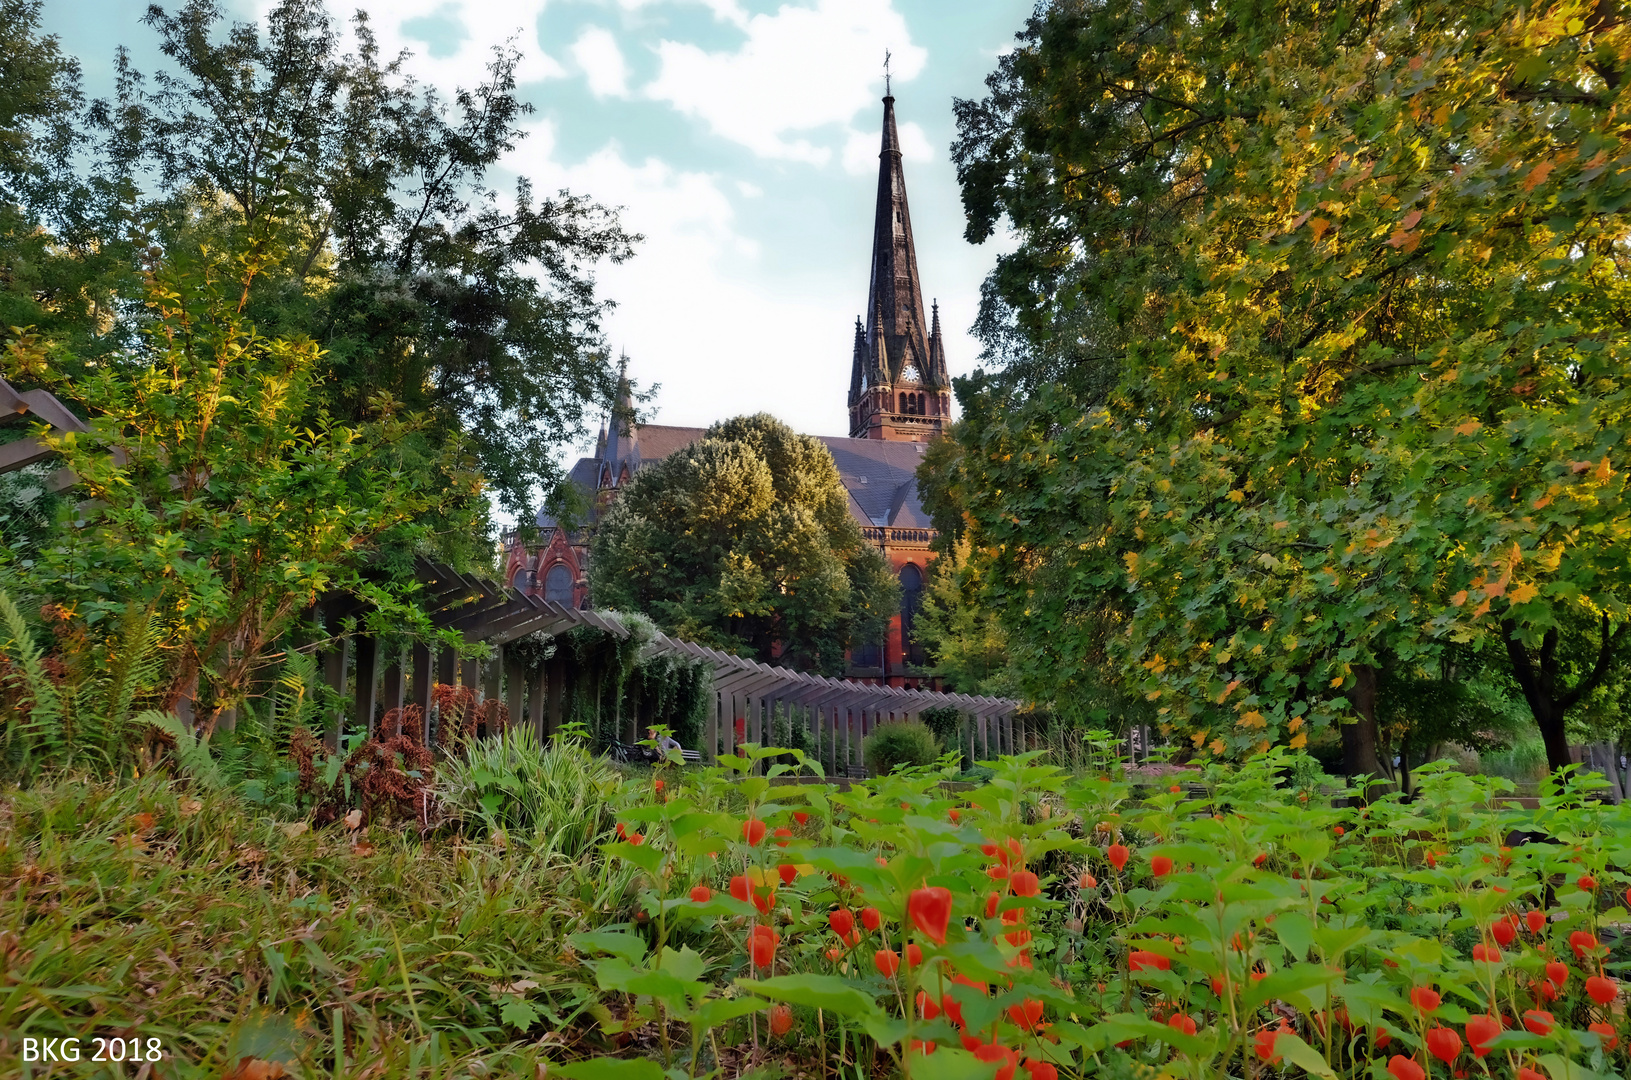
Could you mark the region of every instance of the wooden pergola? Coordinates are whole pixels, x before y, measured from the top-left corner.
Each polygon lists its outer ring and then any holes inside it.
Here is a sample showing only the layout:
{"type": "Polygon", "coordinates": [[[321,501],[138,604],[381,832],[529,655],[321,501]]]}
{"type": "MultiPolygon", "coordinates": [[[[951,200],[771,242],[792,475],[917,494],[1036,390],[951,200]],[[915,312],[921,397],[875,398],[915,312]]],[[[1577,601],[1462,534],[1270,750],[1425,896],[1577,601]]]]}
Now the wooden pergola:
{"type": "MultiPolygon", "coordinates": [[[[503,698],[511,718],[547,736],[561,728],[566,688],[579,674],[563,649],[534,670],[525,666],[514,643],[534,633],[558,634],[577,627],[591,627],[626,641],[632,632],[616,615],[566,607],[423,559],[416,567],[435,626],[456,631],[466,644],[490,645],[487,659],[461,659],[457,651],[416,644],[395,656],[384,656],[372,634],[338,634],[323,654],[323,679],[347,705],[328,719],[327,740],[335,747],[345,726],[372,729],[375,715],[413,704],[423,709],[424,740],[429,744],[436,685],[463,686],[481,700],[503,698]]],[[[862,740],[882,723],[916,717],[929,708],[950,707],[965,716],[961,745],[975,759],[1019,750],[1024,737],[1016,700],[900,688],[825,677],[761,663],[658,633],[643,648],[648,652],[681,656],[705,664],[711,669],[714,699],[697,751],[709,762],[741,742],[766,744],[777,712],[806,725],[816,745],[826,748],[824,767],[835,775],[859,770],[862,740]]],[[[59,432],[85,432],[88,427],[50,393],[40,390],[19,393],[0,378],[0,413],[39,418],[59,432]]],[[[54,452],[33,435],[0,445],[0,474],[47,460],[54,452]]],[[[626,742],[638,741],[642,724],[663,722],[664,717],[619,717],[626,742]]],[[[62,491],[78,481],[72,470],[63,466],[43,478],[49,490],[62,491]]],[[[356,611],[347,600],[323,606],[333,621],[356,611]]]]}
{"type": "MultiPolygon", "coordinates": [[[[626,641],[632,631],[615,615],[571,608],[422,559],[418,568],[432,620],[440,628],[456,631],[466,644],[490,645],[488,659],[460,659],[456,650],[413,645],[404,657],[382,658],[373,639],[367,635],[339,636],[324,656],[325,679],[341,698],[351,700],[350,718],[358,725],[370,724],[376,713],[411,704],[422,707],[427,743],[435,684],[466,686],[479,700],[502,698],[514,723],[525,723],[545,737],[560,729],[565,687],[578,675],[564,649],[533,670],[524,666],[513,644],[534,633],[558,634],[576,627],[590,627],[626,641]]],[[[974,759],[1017,750],[1023,738],[1017,700],[875,685],[815,675],[755,661],[658,633],[643,645],[644,653],[675,655],[705,664],[711,669],[714,699],[697,749],[706,761],[729,752],[737,742],[768,743],[772,719],[780,710],[793,722],[804,722],[816,745],[826,748],[824,768],[841,775],[860,769],[861,741],[880,724],[917,717],[928,708],[953,708],[965,717],[962,745],[974,759]]],[[[642,726],[663,721],[662,717],[630,715],[619,718],[620,733],[629,743],[639,740],[642,726]]],[[[329,739],[335,742],[347,716],[333,716],[329,739]]]]}

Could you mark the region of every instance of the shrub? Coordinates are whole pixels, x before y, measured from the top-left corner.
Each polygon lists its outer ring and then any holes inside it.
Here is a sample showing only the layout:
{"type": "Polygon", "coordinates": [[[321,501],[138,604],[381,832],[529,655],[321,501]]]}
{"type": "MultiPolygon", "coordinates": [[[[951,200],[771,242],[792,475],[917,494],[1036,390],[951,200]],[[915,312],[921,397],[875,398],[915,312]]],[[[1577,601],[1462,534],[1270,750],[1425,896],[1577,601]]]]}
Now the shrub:
{"type": "Polygon", "coordinates": [[[887,775],[898,766],[926,766],[933,763],[940,751],[933,732],[922,722],[909,721],[884,724],[879,727],[863,744],[864,759],[870,772],[877,776],[887,775]]]}
{"type": "Polygon", "coordinates": [[[942,745],[950,746],[958,741],[965,719],[964,714],[951,706],[927,708],[920,715],[920,719],[933,733],[942,745]]]}

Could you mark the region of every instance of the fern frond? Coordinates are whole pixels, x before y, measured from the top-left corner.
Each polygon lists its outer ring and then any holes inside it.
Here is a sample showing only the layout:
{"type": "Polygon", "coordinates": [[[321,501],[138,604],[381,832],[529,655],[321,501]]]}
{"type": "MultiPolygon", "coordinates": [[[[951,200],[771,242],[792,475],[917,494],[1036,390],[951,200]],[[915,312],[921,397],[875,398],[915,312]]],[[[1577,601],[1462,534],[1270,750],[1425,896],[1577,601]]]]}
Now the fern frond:
{"type": "Polygon", "coordinates": [[[121,734],[127,723],[135,697],[153,686],[161,667],[159,654],[155,648],[152,612],[131,603],[127,607],[121,621],[117,647],[109,661],[106,693],[102,710],[115,735],[121,734]]]}
{"type": "Polygon", "coordinates": [[[23,616],[8,594],[0,590],[0,619],[9,638],[0,648],[9,656],[13,656],[26,684],[32,703],[27,720],[16,727],[8,724],[7,737],[9,742],[15,731],[23,737],[23,764],[27,767],[36,756],[47,761],[69,756],[72,749],[72,738],[64,723],[63,702],[59,691],[45,670],[41,654],[35,645],[23,616]]]}
{"type": "Polygon", "coordinates": [[[150,725],[171,736],[175,743],[177,760],[181,772],[206,788],[215,791],[222,791],[227,785],[207,742],[199,739],[195,733],[174,714],[151,709],[143,712],[133,719],[137,724],[150,725]]]}
{"type": "Polygon", "coordinates": [[[317,707],[316,695],[314,689],[318,681],[318,663],[315,657],[291,648],[285,655],[285,663],[278,681],[277,710],[274,727],[274,740],[280,745],[296,727],[312,727],[317,707]]]}

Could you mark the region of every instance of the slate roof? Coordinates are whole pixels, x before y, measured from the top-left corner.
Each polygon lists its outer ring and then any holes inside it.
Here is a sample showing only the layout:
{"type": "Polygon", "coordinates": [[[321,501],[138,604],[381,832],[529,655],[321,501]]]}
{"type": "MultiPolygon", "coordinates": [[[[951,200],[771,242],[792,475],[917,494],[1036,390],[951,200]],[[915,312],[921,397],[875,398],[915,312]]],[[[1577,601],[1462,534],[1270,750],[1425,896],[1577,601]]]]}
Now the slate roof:
{"type": "Polygon", "coordinates": [[[915,474],[926,444],[840,437],[818,437],[831,452],[843,483],[851,497],[851,513],[862,526],[916,527],[919,520],[927,520],[916,491],[915,474]]]}
{"type": "MultiPolygon", "coordinates": [[[[914,476],[927,444],[839,437],[817,436],[832,454],[842,482],[849,494],[849,506],[852,517],[864,527],[930,528],[929,519],[922,506],[914,476]]],[[[707,429],[660,425],[638,425],[637,437],[642,465],[659,460],[701,438],[707,429]]],[[[569,471],[568,479],[594,501],[602,459],[584,456],[569,471]]],[[[554,521],[541,512],[538,519],[539,526],[550,527],[554,521]]]]}

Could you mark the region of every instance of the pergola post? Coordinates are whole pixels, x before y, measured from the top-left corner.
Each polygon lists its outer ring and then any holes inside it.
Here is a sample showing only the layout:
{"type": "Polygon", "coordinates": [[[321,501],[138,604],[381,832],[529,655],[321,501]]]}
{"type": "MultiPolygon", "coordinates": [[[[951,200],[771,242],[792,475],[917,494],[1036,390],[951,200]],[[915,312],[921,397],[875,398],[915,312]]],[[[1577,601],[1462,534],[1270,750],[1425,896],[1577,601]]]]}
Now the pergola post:
{"type": "MultiPolygon", "coordinates": [[[[333,692],[342,698],[346,695],[347,673],[350,640],[349,635],[339,635],[323,655],[323,680],[333,692]]],[[[345,714],[344,706],[340,705],[331,715],[324,741],[330,752],[337,752],[341,745],[341,737],[345,714]]]]}
{"type": "Polygon", "coordinates": [[[371,736],[374,732],[377,695],[377,674],[378,644],[373,635],[364,634],[358,636],[355,643],[356,652],[355,669],[356,684],[354,692],[357,720],[367,734],[371,736]]]}
{"type": "Polygon", "coordinates": [[[527,689],[527,705],[529,722],[538,730],[541,739],[549,733],[545,723],[545,670],[541,667],[536,671],[529,674],[527,689]]]}
{"type": "Polygon", "coordinates": [[[482,681],[482,696],[484,700],[499,699],[501,691],[501,682],[503,671],[501,655],[496,647],[481,665],[482,681]]]}
{"type": "Polygon", "coordinates": [[[716,690],[712,693],[707,716],[704,723],[702,755],[704,761],[711,763],[717,761],[720,717],[722,711],[721,694],[716,690]]]}
{"type": "Polygon", "coordinates": [[[421,737],[426,747],[430,744],[431,716],[434,686],[431,650],[424,643],[415,643],[412,649],[411,705],[419,706],[422,710],[421,727],[421,737]]]}
{"type": "Polygon", "coordinates": [[[400,711],[404,703],[404,672],[402,658],[402,649],[398,647],[385,669],[381,681],[381,702],[386,713],[398,711],[393,731],[381,733],[388,735],[401,734],[400,711]]]}
{"type": "Polygon", "coordinates": [[[507,645],[503,647],[503,671],[505,700],[510,723],[515,726],[524,722],[523,701],[525,671],[511,647],[507,645]]]}
{"type": "Polygon", "coordinates": [[[545,680],[545,697],[538,716],[540,738],[545,738],[560,730],[563,722],[563,705],[567,670],[565,657],[558,648],[556,654],[540,670],[540,674],[545,680]]]}

